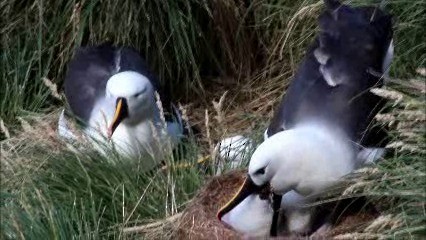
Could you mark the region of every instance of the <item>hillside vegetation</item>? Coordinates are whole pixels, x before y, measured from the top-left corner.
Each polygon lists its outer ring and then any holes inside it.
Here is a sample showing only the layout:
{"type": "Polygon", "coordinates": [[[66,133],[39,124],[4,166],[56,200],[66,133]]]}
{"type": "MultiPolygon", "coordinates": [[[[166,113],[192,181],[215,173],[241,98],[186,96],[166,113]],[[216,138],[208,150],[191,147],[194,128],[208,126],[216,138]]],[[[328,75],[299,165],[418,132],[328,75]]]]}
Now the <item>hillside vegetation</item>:
{"type": "MultiPolygon", "coordinates": [[[[161,220],[181,212],[216,168],[214,161],[209,161],[201,168],[195,163],[202,158],[208,159],[217,140],[224,136],[243,133],[259,140],[266,125],[308,45],[315,35],[317,17],[322,8],[322,1],[293,1],[287,0],[267,1],[194,0],[146,1],[121,0],[101,1],[76,0],[70,1],[44,0],[24,1],[11,0],[0,3],[2,44],[0,70],[0,112],[1,188],[0,193],[1,239],[70,239],[137,238],[147,233],[124,231],[130,227],[143,225],[161,220]],[[190,122],[200,130],[200,136],[192,136],[185,145],[185,149],[167,159],[169,167],[155,172],[144,173],[130,161],[115,155],[106,158],[92,151],[82,151],[79,146],[66,144],[57,138],[55,130],[59,111],[66,105],[61,88],[67,64],[76,46],[106,42],[132,46],[138,49],[176,102],[180,102],[190,122]],[[172,166],[181,163],[192,163],[191,167],[179,168],[172,166]]],[[[390,126],[392,156],[383,160],[377,165],[354,174],[342,196],[366,196],[381,210],[382,218],[370,227],[342,236],[348,238],[420,238],[426,235],[426,131],[425,69],[426,65],[426,2],[421,0],[388,0],[385,8],[395,16],[395,56],[390,72],[389,87],[378,93],[390,99],[390,113],[378,115],[379,121],[390,126]]],[[[355,0],[350,3],[356,5],[373,4],[373,1],[355,0]]],[[[159,238],[167,238],[167,231],[162,234],[159,238]]]]}

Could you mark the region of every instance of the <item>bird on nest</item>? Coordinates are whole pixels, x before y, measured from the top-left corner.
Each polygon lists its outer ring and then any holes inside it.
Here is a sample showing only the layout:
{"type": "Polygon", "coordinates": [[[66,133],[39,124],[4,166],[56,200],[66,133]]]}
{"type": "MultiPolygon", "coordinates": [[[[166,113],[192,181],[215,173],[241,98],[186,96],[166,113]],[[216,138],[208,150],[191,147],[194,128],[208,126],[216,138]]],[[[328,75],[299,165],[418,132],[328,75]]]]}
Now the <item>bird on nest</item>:
{"type": "MultiPolygon", "coordinates": [[[[143,157],[147,169],[154,167],[164,155],[166,149],[172,149],[182,138],[184,130],[179,112],[166,100],[164,108],[160,101],[167,98],[160,90],[158,80],[149,70],[144,60],[135,49],[128,47],[117,47],[109,44],[81,47],[77,49],[69,64],[64,83],[65,95],[71,111],[75,117],[81,121],[84,126],[83,131],[98,150],[102,153],[107,153],[106,148],[113,146],[120,154],[130,157],[143,157]],[[160,100],[156,96],[156,92],[160,92],[160,100]]],[[[67,139],[76,137],[68,127],[63,111],[59,121],[59,135],[67,139]]]]}
{"type": "Polygon", "coordinates": [[[385,104],[383,99],[368,90],[381,87],[385,80],[375,73],[387,73],[393,53],[391,16],[376,7],[352,7],[342,4],[338,1],[324,0],[326,8],[319,18],[319,34],[309,48],[292,81],[265,134],[265,141],[257,147],[250,160],[247,178],[233,198],[218,211],[217,217],[227,225],[236,230],[250,236],[277,236],[278,213],[281,208],[294,210],[287,217],[287,231],[304,234],[311,233],[312,222],[311,211],[296,207],[310,200],[310,196],[317,196],[336,184],[346,175],[365,164],[372,163],[384,154],[384,149],[379,146],[383,136],[382,131],[371,130],[370,125],[374,117],[385,104]]]}

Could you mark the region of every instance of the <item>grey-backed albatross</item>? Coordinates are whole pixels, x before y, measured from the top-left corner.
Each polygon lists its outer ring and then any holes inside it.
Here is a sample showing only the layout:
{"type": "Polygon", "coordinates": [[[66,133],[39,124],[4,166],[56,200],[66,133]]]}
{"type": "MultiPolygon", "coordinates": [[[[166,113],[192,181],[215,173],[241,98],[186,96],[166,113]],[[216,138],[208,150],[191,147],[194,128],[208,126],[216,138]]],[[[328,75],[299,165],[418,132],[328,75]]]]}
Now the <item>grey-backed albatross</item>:
{"type": "MultiPolygon", "coordinates": [[[[383,86],[383,78],[372,73],[384,72],[389,66],[393,50],[392,39],[393,34],[391,16],[384,13],[381,9],[374,7],[351,7],[336,1],[325,1],[326,8],[319,18],[320,32],[314,42],[308,49],[306,55],[293,79],[266,132],[265,141],[257,147],[250,160],[247,178],[236,195],[218,211],[218,218],[231,227],[243,233],[254,236],[277,235],[278,210],[299,201],[303,202],[311,196],[320,194],[339,182],[341,178],[367,162],[375,161],[383,152],[381,148],[365,148],[364,144],[370,139],[380,138],[379,132],[367,132],[370,123],[383,105],[383,100],[368,90],[383,86]]],[[[303,213],[294,221],[296,230],[310,233],[310,213],[303,213]]]]}
{"type": "MultiPolygon", "coordinates": [[[[102,45],[82,47],[78,48],[69,63],[64,83],[65,93],[71,112],[83,123],[85,132],[100,151],[105,153],[105,147],[110,147],[111,143],[119,153],[130,157],[152,157],[154,161],[147,162],[145,167],[149,168],[156,164],[163,156],[165,149],[174,147],[181,139],[183,132],[183,127],[179,113],[168,107],[169,101],[164,101],[165,97],[160,91],[157,78],[149,71],[146,63],[139,53],[134,48],[102,44],[102,45]],[[161,114],[155,93],[159,91],[164,106],[163,111],[170,109],[166,114],[172,112],[174,117],[170,118],[165,121],[161,114]]],[[[59,123],[60,135],[67,137],[71,136],[64,125],[64,118],[62,115],[59,123]]]]}

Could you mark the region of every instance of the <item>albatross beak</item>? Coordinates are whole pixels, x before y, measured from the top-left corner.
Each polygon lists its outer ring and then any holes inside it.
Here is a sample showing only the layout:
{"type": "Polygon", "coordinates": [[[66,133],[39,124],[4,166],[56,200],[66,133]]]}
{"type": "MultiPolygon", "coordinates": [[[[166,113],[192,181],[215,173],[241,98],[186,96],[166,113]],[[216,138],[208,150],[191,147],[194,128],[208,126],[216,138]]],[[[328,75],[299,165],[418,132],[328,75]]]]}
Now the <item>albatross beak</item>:
{"type": "Polygon", "coordinates": [[[250,195],[254,193],[259,193],[262,189],[266,187],[266,185],[264,186],[257,186],[252,180],[249,174],[246,179],[238,191],[230,201],[218,211],[217,216],[217,217],[220,221],[224,215],[229,212],[246,198],[250,195]]]}
{"type": "MultiPolygon", "coordinates": [[[[229,202],[218,211],[217,216],[218,219],[221,220],[223,216],[229,212],[239,204],[247,197],[252,194],[268,194],[272,193],[269,184],[265,184],[261,186],[257,186],[253,181],[249,174],[246,179],[242,185],[239,190],[229,202]]],[[[272,200],[272,205],[273,211],[272,222],[270,230],[270,236],[277,236],[277,230],[279,212],[281,204],[282,195],[280,195],[273,193],[272,200]]]]}
{"type": "Polygon", "coordinates": [[[120,97],[118,98],[117,98],[115,111],[113,119],[108,129],[107,135],[109,140],[112,136],[115,130],[122,121],[124,119],[127,117],[128,117],[128,108],[127,103],[125,98],[120,97]]]}

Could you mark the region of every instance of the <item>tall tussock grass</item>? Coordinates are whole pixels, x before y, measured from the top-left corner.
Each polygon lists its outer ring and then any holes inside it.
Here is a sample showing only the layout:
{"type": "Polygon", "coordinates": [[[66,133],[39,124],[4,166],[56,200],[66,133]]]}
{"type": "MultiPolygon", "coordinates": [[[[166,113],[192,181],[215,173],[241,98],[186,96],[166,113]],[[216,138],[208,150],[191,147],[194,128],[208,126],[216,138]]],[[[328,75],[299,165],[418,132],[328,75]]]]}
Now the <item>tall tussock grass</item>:
{"type": "MultiPolygon", "coordinates": [[[[191,138],[185,147],[186,151],[169,157],[169,167],[147,173],[142,171],[138,164],[114,155],[107,158],[90,151],[82,151],[57,139],[55,131],[59,108],[65,104],[60,95],[66,65],[77,46],[107,42],[129,45],[138,49],[174,99],[190,103],[212,105],[209,93],[218,91],[210,84],[219,82],[231,91],[227,98],[237,91],[251,101],[234,101],[243,110],[248,109],[258,112],[264,122],[252,127],[254,121],[249,114],[233,114],[222,116],[228,122],[234,121],[254,129],[253,135],[260,136],[264,129],[256,129],[266,125],[267,117],[280,98],[298,65],[307,45],[312,41],[316,30],[316,18],[322,7],[322,1],[259,0],[251,1],[236,0],[144,1],[124,0],[120,1],[82,0],[65,1],[47,0],[23,1],[11,0],[0,3],[0,12],[4,20],[0,26],[2,41],[0,72],[0,130],[1,176],[0,189],[1,239],[133,238],[141,236],[127,229],[179,214],[211,173],[215,166],[176,168],[172,166],[176,162],[195,163],[208,151],[197,145],[200,140],[191,138]]],[[[339,237],[350,239],[357,238],[414,238],[425,234],[425,174],[425,75],[426,44],[424,40],[426,20],[425,1],[388,0],[385,7],[395,16],[395,57],[390,73],[389,88],[378,93],[390,98],[389,113],[380,115],[377,120],[390,126],[392,156],[382,160],[379,164],[355,174],[354,183],[343,194],[366,195],[382,211],[382,216],[368,228],[339,237]]],[[[374,1],[359,0],[350,2],[355,5],[372,4],[374,1]]],[[[160,238],[166,238],[168,229],[164,229],[160,238]]],[[[187,115],[205,114],[189,111],[187,115]]],[[[223,125],[211,126],[219,129],[223,125]]],[[[232,133],[236,129],[226,129],[232,133]]]]}
{"type": "Polygon", "coordinates": [[[390,112],[376,115],[376,120],[390,127],[391,142],[386,146],[392,155],[380,161],[377,165],[360,170],[348,181],[353,183],[343,192],[343,196],[357,195],[361,194],[368,197],[375,205],[382,215],[365,228],[356,233],[344,234],[344,238],[364,238],[373,236],[384,239],[391,238],[401,239],[420,238],[426,234],[426,161],[426,114],[425,110],[426,102],[425,94],[426,88],[426,79],[424,73],[414,79],[406,80],[390,80],[389,87],[382,89],[372,89],[374,93],[389,100],[390,112]]]}
{"type": "Polygon", "coordinates": [[[5,87],[1,88],[1,116],[9,123],[15,116],[23,111],[38,111],[47,107],[52,103],[48,91],[42,83],[42,78],[47,78],[61,87],[67,64],[76,46],[109,42],[135,47],[143,54],[151,68],[157,73],[164,87],[175,90],[169,93],[179,97],[187,95],[188,91],[195,90],[200,93],[204,92],[201,75],[210,76],[248,74],[254,67],[253,55],[257,51],[255,24],[251,17],[246,16],[251,6],[241,1],[152,1],[74,1],[39,0],[30,2],[8,1],[2,4],[1,15],[7,20],[1,29],[3,45],[1,71],[5,87]]]}
{"type": "MultiPolygon", "coordinates": [[[[212,79],[221,76],[232,76],[226,80],[238,83],[250,81],[260,73],[263,82],[278,76],[281,80],[290,78],[306,48],[314,36],[316,18],[322,6],[321,1],[306,0],[302,1],[247,1],[239,0],[195,1],[111,1],[89,0],[73,1],[39,0],[27,2],[13,0],[2,3],[0,11],[5,21],[1,26],[2,42],[1,71],[4,87],[0,89],[1,97],[0,113],[3,120],[10,124],[16,115],[26,111],[41,111],[56,103],[49,95],[49,89],[44,86],[42,79],[46,78],[57,84],[60,90],[67,64],[76,46],[106,42],[132,46],[138,49],[145,57],[149,65],[159,77],[162,83],[175,98],[184,98],[194,92],[205,93],[204,85],[212,79]]],[[[412,77],[416,68],[425,64],[425,43],[416,39],[422,39],[424,31],[422,26],[426,23],[424,14],[425,3],[421,1],[396,1],[386,1],[388,10],[395,14],[396,30],[396,47],[405,50],[398,53],[395,64],[400,66],[391,70],[400,77],[412,77]]],[[[371,1],[360,0],[351,2],[355,5],[371,4],[371,1]]]]}

